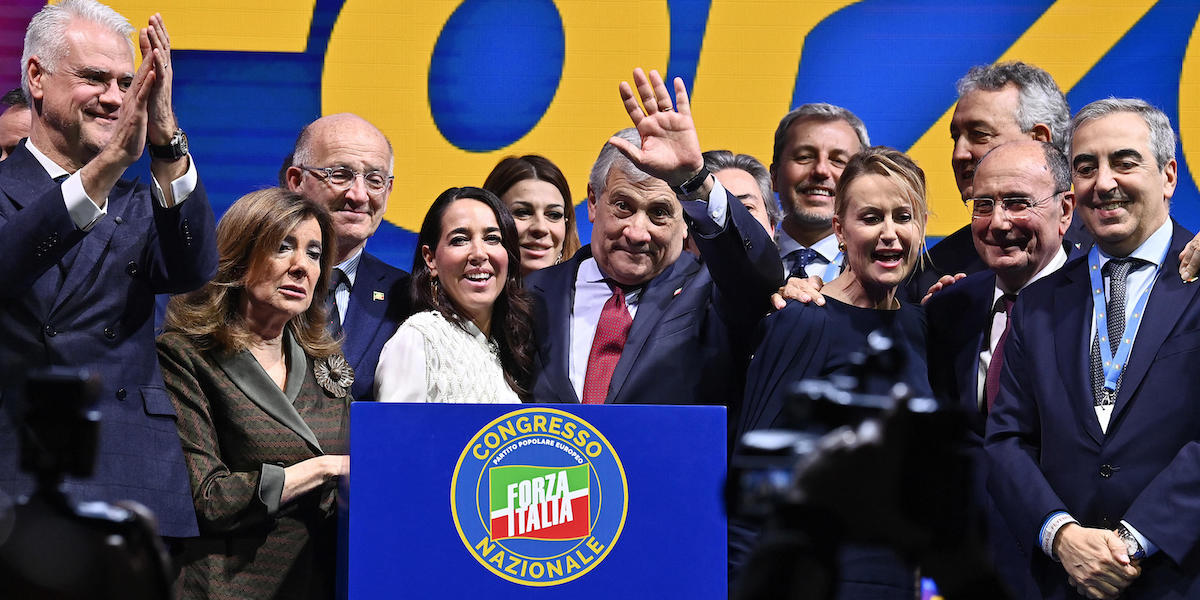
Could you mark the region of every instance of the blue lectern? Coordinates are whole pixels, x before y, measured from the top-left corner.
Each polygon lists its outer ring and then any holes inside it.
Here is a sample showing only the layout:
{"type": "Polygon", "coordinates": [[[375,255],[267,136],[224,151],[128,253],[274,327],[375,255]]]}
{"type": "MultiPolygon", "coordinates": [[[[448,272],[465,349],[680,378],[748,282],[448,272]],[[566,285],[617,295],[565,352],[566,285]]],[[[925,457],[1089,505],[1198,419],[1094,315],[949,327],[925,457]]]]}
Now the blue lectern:
{"type": "Polygon", "coordinates": [[[721,492],[725,473],[725,408],[704,406],[450,405],[354,403],[352,411],[347,568],[349,598],[549,598],[726,598],[726,533],[721,492]]]}

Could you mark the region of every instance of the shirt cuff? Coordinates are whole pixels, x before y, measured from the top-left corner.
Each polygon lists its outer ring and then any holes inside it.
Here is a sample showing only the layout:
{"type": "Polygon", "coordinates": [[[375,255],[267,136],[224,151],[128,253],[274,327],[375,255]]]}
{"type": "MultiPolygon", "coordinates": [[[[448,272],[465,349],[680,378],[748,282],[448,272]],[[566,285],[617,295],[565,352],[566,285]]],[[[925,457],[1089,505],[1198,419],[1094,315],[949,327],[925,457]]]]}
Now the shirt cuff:
{"type": "Polygon", "coordinates": [[[1158,551],[1158,548],[1149,540],[1144,536],[1133,526],[1128,522],[1122,519],[1121,523],[1137,540],[1141,546],[1142,549],[1147,557],[1158,551]]]}
{"type": "MultiPolygon", "coordinates": [[[[195,191],[198,181],[198,177],[194,162],[190,154],[185,156],[188,161],[188,169],[183,175],[171,182],[172,195],[175,205],[179,205],[184,201],[195,191]]],[[[155,178],[151,177],[152,185],[152,194],[158,202],[161,207],[168,208],[164,195],[158,182],[155,178]]]]}
{"type": "Polygon", "coordinates": [[[258,494],[260,500],[266,507],[268,515],[275,515],[279,508],[285,480],[284,468],[274,464],[263,463],[261,467],[258,494]]]}
{"type": "Polygon", "coordinates": [[[62,184],[60,190],[62,194],[65,206],[72,221],[79,230],[87,232],[107,214],[107,197],[104,202],[105,208],[99,208],[84,191],[80,173],[77,171],[65,180],[62,184]]]}
{"type": "Polygon", "coordinates": [[[1041,548],[1046,555],[1058,563],[1058,558],[1053,551],[1053,542],[1059,530],[1064,526],[1071,523],[1079,523],[1070,514],[1064,511],[1055,511],[1048,516],[1043,525],[1039,535],[1041,548]]]}
{"type": "Polygon", "coordinates": [[[707,213],[714,223],[718,226],[719,230],[723,230],[728,218],[728,197],[726,189],[724,188],[714,175],[713,178],[714,185],[708,197],[707,206],[707,213]]]}

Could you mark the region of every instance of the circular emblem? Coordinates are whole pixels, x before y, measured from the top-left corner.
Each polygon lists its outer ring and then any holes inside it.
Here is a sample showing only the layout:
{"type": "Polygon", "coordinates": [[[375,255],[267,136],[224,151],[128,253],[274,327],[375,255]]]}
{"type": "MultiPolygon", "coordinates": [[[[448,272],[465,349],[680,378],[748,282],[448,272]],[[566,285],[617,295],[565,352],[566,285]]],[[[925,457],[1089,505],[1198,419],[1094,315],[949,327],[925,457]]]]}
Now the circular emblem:
{"type": "Polygon", "coordinates": [[[488,570],[507,581],[530,586],[550,586],[572,581],[592,570],[607,556],[623,530],[628,503],[626,478],[620,459],[606,438],[586,421],[571,413],[549,408],[526,408],[507,413],[485,426],[466,445],[454,469],[450,494],[451,510],[458,534],[470,553],[488,570]]]}

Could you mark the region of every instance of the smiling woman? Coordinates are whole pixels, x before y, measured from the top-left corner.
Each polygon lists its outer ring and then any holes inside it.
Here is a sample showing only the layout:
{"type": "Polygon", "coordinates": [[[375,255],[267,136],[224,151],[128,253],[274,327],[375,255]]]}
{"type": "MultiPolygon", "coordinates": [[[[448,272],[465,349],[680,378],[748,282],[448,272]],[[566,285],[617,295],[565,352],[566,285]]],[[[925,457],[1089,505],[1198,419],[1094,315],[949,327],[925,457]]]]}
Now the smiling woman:
{"type": "Polygon", "coordinates": [[[379,401],[461,403],[517,403],[529,396],[533,355],[531,304],[520,283],[518,237],[512,215],[494,193],[476,187],[446,189],[432,204],[421,227],[412,273],[414,315],[404,322],[382,350],[376,372],[376,397],[379,401]]]}
{"type": "Polygon", "coordinates": [[[287,191],[275,188],[247,194],[232,205],[216,227],[220,260],[217,276],[202,289],[171,299],[158,351],[165,382],[178,416],[178,427],[190,478],[201,536],[182,540],[181,570],[177,584],[183,598],[243,598],[249,589],[262,597],[333,598],[336,528],[333,520],[338,478],[348,472],[347,439],[348,393],[353,375],[326,329],[324,303],[312,301],[326,296],[335,242],[329,214],[323,206],[287,191]]]}

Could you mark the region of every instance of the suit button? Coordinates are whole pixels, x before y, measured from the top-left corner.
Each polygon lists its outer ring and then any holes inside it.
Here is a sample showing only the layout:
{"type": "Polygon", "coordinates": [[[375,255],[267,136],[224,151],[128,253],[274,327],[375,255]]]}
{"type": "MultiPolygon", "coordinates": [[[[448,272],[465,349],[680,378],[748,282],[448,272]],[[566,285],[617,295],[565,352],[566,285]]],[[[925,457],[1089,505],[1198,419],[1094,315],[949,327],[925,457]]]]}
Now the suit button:
{"type": "Polygon", "coordinates": [[[115,224],[119,225],[124,223],[122,222],[124,222],[122,217],[118,216],[114,219],[115,224]]]}
{"type": "Polygon", "coordinates": [[[138,272],[138,264],[134,261],[130,261],[126,266],[125,272],[130,276],[133,277],[137,276],[138,272]]]}
{"type": "Polygon", "coordinates": [[[1103,464],[1099,470],[1099,474],[1101,477],[1106,479],[1111,477],[1114,471],[1113,467],[1107,464],[1103,464]]]}
{"type": "Polygon", "coordinates": [[[112,327],[106,327],[103,332],[105,337],[110,340],[116,338],[116,330],[112,327]]]}
{"type": "Polygon", "coordinates": [[[51,324],[47,323],[43,328],[44,332],[47,336],[52,337],[56,336],[58,332],[51,324]]]}
{"type": "Polygon", "coordinates": [[[127,396],[127,392],[125,388],[121,388],[116,391],[116,398],[119,400],[125,400],[127,396]]]}
{"type": "Polygon", "coordinates": [[[1103,529],[1115,529],[1110,522],[1110,519],[1106,516],[1101,516],[1101,524],[1103,529]]]}

